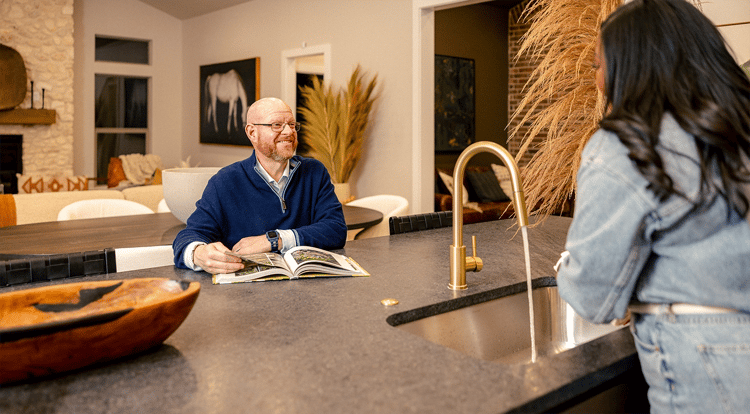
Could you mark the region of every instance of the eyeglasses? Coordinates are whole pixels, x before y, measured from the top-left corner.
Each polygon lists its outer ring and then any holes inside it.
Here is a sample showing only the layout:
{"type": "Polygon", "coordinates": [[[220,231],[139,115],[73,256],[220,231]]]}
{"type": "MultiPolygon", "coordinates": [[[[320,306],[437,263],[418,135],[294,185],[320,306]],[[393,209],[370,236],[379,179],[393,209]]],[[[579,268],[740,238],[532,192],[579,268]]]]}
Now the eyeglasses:
{"type": "Polygon", "coordinates": [[[266,126],[270,127],[273,132],[282,132],[284,128],[285,125],[287,125],[293,130],[297,132],[299,132],[301,128],[301,124],[296,122],[280,123],[276,122],[278,123],[264,124],[252,124],[255,125],[262,126],[266,126]]]}

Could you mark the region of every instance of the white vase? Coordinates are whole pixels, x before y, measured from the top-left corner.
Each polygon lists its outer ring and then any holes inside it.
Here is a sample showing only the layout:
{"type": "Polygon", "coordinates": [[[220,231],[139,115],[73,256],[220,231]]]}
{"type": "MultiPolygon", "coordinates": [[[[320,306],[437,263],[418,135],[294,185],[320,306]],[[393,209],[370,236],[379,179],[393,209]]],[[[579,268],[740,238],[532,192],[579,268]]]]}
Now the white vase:
{"type": "Polygon", "coordinates": [[[351,195],[350,184],[348,183],[333,183],[334,185],[335,192],[339,201],[343,204],[349,200],[351,195]]]}

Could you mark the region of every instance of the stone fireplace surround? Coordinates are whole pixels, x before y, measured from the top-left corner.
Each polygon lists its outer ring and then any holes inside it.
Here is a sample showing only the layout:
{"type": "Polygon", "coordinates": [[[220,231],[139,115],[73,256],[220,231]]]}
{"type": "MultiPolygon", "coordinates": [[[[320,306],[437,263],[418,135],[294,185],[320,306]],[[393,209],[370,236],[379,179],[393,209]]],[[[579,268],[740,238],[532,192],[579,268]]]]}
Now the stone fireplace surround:
{"type": "MultiPolygon", "coordinates": [[[[34,109],[41,108],[42,87],[45,89],[45,109],[54,109],[57,113],[56,122],[50,125],[0,125],[0,135],[23,135],[22,160],[23,174],[56,175],[73,175],[73,66],[74,56],[73,33],[73,0],[1,0],[0,5],[0,43],[15,49],[23,56],[29,81],[34,81],[34,109]]],[[[26,98],[18,107],[28,109],[31,105],[30,83],[26,98]]]]}

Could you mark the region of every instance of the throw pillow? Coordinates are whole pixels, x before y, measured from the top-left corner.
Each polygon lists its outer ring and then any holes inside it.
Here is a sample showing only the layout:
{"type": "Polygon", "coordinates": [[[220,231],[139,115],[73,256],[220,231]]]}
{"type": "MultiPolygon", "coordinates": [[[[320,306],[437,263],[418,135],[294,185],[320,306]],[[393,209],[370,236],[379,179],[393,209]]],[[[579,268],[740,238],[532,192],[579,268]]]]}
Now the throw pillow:
{"type": "Polygon", "coordinates": [[[500,186],[505,194],[512,197],[513,192],[512,185],[510,177],[510,173],[507,167],[495,164],[491,164],[492,169],[498,181],[500,186]]]}
{"type": "Polygon", "coordinates": [[[18,186],[18,190],[19,194],[30,193],[55,192],[76,191],[83,191],[88,190],[88,180],[86,176],[60,176],[38,175],[25,175],[17,174],[18,186]]]}
{"type": "Polygon", "coordinates": [[[18,192],[19,194],[30,193],[41,193],[45,191],[45,179],[49,178],[41,175],[23,175],[17,173],[18,192]]]}
{"type": "Polygon", "coordinates": [[[63,177],[57,177],[57,179],[64,182],[68,191],[83,191],[88,190],[88,178],[85,176],[65,176],[63,177]]]}
{"type": "Polygon", "coordinates": [[[125,172],[124,172],[122,160],[117,157],[112,157],[108,166],[108,172],[107,176],[108,182],[108,188],[112,188],[118,186],[120,182],[126,180],[125,172]]]}
{"type": "MultiPolygon", "coordinates": [[[[454,194],[453,177],[441,171],[438,171],[440,177],[446,187],[449,191],[452,197],[454,194]]],[[[469,195],[467,190],[465,186],[463,186],[463,198],[462,202],[465,206],[469,201],[469,195]]]]}
{"type": "Polygon", "coordinates": [[[467,174],[471,184],[478,197],[480,202],[499,202],[510,201],[510,197],[505,194],[492,170],[483,172],[473,171],[468,171],[467,174]]]}

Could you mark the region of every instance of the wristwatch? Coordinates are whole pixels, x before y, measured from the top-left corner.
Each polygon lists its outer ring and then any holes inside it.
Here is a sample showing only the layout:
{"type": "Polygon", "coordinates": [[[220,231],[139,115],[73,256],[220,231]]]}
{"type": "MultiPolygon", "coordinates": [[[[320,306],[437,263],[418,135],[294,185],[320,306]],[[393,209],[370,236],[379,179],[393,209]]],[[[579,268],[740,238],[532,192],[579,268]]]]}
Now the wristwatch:
{"type": "Polygon", "coordinates": [[[278,252],[279,250],[278,245],[279,247],[279,236],[277,232],[273,230],[266,232],[266,235],[267,238],[271,244],[271,251],[274,252],[278,252]]]}

